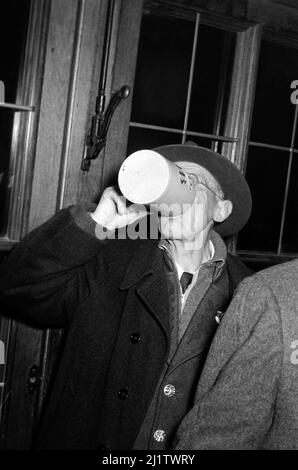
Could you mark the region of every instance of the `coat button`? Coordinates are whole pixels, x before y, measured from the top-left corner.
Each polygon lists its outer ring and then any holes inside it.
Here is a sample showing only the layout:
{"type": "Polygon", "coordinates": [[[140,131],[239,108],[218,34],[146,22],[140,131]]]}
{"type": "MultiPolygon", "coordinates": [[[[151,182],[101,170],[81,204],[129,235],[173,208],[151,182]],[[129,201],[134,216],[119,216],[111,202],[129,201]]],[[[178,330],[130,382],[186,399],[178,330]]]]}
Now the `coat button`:
{"type": "Polygon", "coordinates": [[[165,396],[170,397],[174,395],[175,395],[176,391],[175,386],[171,384],[167,384],[166,386],[165,384],[164,390],[163,388],[164,394],[165,396]]]}
{"type": "Polygon", "coordinates": [[[133,332],[135,333],[132,333],[130,337],[131,343],[136,344],[140,342],[141,337],[139,333],[137,332],[133,332]]]}
{"type": "Polygon", "coordinates": [[[126,388],[122,388],[122,389],[118,391],[118,398],[121,400],[125,400],[127,398],[128,394],[128,389],[126,388]]]}
{"type": "Polygon", "coordinates": [[[216,315],[215,318],[216,321],[219,325],[224,315],[224,313],[223,312],[218,310],[216,315]]]}
{"type": "Polygon", "coordinates": [[[153,435],[154,439],[158,442],[163,442],[165,440],[166,434],[164,430],[156,430],[153,435]]]}

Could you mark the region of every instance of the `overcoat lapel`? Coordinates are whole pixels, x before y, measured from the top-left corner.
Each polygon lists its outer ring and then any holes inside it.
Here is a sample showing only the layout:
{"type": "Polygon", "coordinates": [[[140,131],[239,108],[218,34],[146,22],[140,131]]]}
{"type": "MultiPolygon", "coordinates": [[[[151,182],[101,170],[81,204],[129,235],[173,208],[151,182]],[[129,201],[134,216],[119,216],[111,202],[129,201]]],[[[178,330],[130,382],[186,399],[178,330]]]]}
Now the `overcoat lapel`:
{"type": "Polygon", "coordinates": [[[149,313],[153,315],[165,332],[168,337],[169,321],[169,311],[168,290],[166,278],[164,273],[163,252],[157,247],[157,243],[146,242],[137,249],[130,263],[120,286],[122,290],[135,286],[137,294],[146,307],[149,313]]]}
{"type": "Polygon", "coordinates": [[[147,277],[137,289],[138,294],[145,304],[150,312],[153,314],[164,330],[167,335],[169,328],[169,311],[168,290],[166,281],[165,277],[161,275],[162,273],[158,272],[154,272],[151,276],[147,277]]]}
{"type": "Polygon", "coordinates": [[[233,355],[237,349],[238,345],[238,327],[236,322],[225,322],[225,317],[223,317],[209,351],[207,359],[202,372],[196,394],[195,400],[198,401],[212,386],[215,382],[221,370],[225,364],[233,355]]]}
{"type": "Polygon", "coordinates": [[[209,347],[218,325],[215,319],[216,314],[218,310],[225,310],[228,298],[228,293],[227,284],[228,280],[226,272],[225,270],[220,279],[216,283],[211,285],[205,294],[203,299],[198,306],[184,335],[181,340],[169,367],[169,371],[171,372],[185,362],[196,355],[203,354],[209,347]]]}

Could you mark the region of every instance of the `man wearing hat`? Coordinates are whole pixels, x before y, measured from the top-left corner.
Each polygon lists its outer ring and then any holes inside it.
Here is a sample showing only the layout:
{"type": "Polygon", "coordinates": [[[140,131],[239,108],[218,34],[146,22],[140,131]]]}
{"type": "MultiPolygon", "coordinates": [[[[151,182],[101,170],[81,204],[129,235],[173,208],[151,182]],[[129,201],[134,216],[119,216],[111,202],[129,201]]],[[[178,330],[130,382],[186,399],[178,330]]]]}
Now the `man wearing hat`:
{"type": "Polygon", "coordinates": [[[1,298],[17,319],[45,327],[66,327],[67,335],[59,367],[46,408],[43,414],[36,444],[37,448],[60,449],[170,449],[179,424],[193,406],[196,387],[213,337],[237,285],[250,271],[235,257],[228,254],[222,238],[237,233],[245,224],[251,212],[251,196],[246,182],[235,165],[219,154],[192,144],[160,146],[155,151],[195,177],[195,201],[187,213],[173,218],[159,216],[160,240],[108,237],[112,232],[144,217],[144,213],[126,205],[116,189],[111,187],[104,191],[98,205],[89,207],[73,206],[64,210],[25,237],[12,253],[2,268],[0,286],[1,298]],[[98,240],[99,227],[108,234],[105,240],[98,240]]]}

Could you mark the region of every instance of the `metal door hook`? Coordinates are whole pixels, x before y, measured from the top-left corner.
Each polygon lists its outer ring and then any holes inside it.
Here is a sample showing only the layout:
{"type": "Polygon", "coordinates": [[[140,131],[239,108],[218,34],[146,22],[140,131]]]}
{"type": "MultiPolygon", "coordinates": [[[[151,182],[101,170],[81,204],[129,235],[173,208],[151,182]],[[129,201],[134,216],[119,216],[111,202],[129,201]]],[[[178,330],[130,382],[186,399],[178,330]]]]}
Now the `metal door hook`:
{"type": "Polygon", "coordinates": [[[125,85],[119,91],[112,95],[110,102],[105,112],[103,111],[105,98],[104,94],[102,91],[97,99],[96,107],[96,111],[92,118],[91,132],[86,137],[84,147],[83,158],[81,168],[84,171],[89,171],[91,160],[96,159],[106,143],[107,134],[113,113],[120,102],[128,97],[130,93],[130,88],[125,85]]]}

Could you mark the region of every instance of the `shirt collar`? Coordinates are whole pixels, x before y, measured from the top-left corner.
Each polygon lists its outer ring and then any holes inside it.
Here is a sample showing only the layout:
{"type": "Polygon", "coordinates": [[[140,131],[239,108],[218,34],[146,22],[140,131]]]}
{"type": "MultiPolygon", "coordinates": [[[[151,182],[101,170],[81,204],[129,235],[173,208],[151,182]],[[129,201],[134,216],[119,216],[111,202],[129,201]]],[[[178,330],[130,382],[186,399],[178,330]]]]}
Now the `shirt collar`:
{"type": "MultiPolygon", "coordinates": [[[[226,260],[227,254],[227,250],[226,246],[224,242],[218,233],[213,230],[212,229],[210,239],[210,245],[211,255],[210,259],[201,264],[208,266],[215,264],[214,277],[217,278],[226,260]]],[[[178,277],[180,279],[182,274],[184,271],[182,267],[177,263],[171,249],[169,241],[165,239],[161,239],[159,243],[158,242],[158,247],[166,252],[176,266],[178,277]]],[[[191,274],[195,274],[200,268],[199,266],[198,270],[191,274]]]]}
{"type": "MultiPolygon", "coordinates": [[[[214,256],[215,252],[214,246],[211,240],[209,241],[210,249],[210,254],[211,252],[210,258],[203,263],[201,264],[204,264],[212,260],[214,256]]],[[[178,277],[180,280],[184,270],[177,261],[173,258],[174,262],[176,266],[178,277]]],[[[194,275],[199,271],[200,267],[199,267],[194,271],[190,273],[194,275]]]]}

